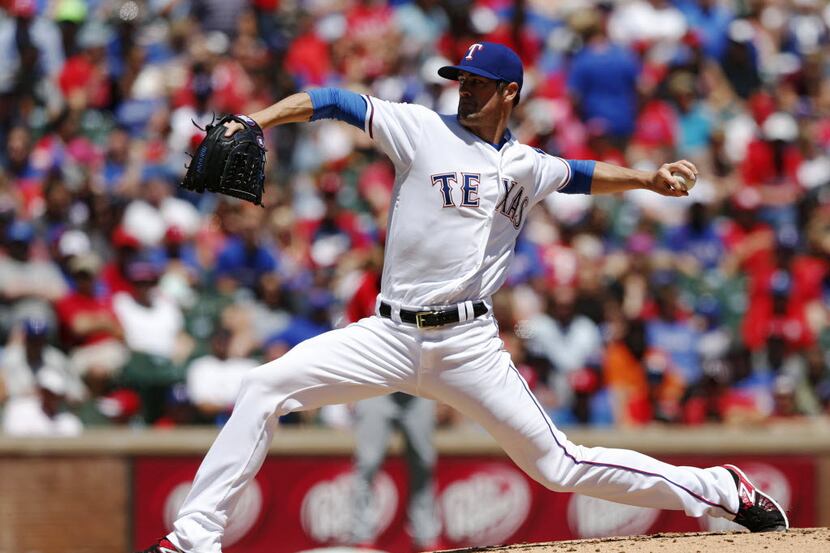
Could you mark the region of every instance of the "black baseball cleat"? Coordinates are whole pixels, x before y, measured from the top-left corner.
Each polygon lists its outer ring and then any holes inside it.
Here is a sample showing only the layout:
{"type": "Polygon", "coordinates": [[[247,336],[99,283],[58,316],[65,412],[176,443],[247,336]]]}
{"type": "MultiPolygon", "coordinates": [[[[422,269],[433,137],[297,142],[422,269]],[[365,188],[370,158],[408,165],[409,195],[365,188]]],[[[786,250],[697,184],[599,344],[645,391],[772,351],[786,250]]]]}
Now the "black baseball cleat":
{"type": "Polygon", "coordinates": [[[156,543],[147,549],[136,553],[184,553],[171,542],[167,538],[162,538],[156,543]]]}
{"type": "Polygon", "coordinates": [[[786,531],[790,526],[785,512],[775,500],[759,490],[755,486],[740,469],[733,465],[728,464],[722,466],[733,475],[738,490],[739,502],[739,509],[734,522],[743,526],[753,532],[786,531]]]}

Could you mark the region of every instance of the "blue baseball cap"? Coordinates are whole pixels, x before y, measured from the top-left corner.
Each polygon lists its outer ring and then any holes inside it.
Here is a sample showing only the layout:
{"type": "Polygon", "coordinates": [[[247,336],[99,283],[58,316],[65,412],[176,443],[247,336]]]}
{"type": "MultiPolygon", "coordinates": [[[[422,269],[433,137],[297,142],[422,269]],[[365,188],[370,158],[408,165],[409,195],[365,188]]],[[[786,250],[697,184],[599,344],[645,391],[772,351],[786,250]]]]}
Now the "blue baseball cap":
{"type": "Polygon", "coordinates": [[[6,237],[9,242],[30,242],[34,237],[35,232],[33,227],[30,223],[22,221],[15,221],[7,228],[6,237]]]}
{"type": "Polygon", "coordinates": [[[49,331],[49,324],[45,319],[31,317],[24,320],[23,324],[23,328],[26,335],[32,337],[39,337],[46,336],[49,331]]]}
{"type": "Polygon", "coordinates": [[[458,80],[459,71],[463,71],[497,81],[516,82],[521,92],[523,81],[523,66],[520,58],[513,50],[501,44],[490,42],[479,42],[471,45],[459,63],[455,65],[441,67],[438,71],[439,76],[452,80],[458,80]]]}

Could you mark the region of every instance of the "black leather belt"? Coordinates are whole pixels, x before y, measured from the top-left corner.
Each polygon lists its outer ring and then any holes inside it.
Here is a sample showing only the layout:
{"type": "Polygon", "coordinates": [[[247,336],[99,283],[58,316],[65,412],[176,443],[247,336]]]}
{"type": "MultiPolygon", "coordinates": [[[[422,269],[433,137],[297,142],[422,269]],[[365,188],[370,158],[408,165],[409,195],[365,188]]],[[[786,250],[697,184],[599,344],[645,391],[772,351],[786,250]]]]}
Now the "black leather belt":
{"type": "MultiPolygon", "coordinates": [[[[418,328],[437,327],[460,322],[460,319],[457,306],[454,305],[422,311],[400,310],[400,317],[402,322],[416,325],[418,328]]],[[[483,301],[473,302],[473,316],[469,319],[476,318],[488,312],[488,308],[483,301]]],[[[392,308],[390,304],[382,301],[379,307],[379,313],[381,317],[387,318],[391,318],[392,308]]]]}

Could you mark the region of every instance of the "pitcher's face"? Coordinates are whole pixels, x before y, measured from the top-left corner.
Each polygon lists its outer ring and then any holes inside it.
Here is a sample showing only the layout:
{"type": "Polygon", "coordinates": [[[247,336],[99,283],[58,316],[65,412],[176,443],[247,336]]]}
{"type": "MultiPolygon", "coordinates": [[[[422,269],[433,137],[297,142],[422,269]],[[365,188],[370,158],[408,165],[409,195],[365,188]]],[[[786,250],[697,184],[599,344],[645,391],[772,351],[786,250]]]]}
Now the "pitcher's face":
{"type": "Polygon", "coordinates": [[[485,121],[497,121],[501,113],[502,105],[502,97],[500,93],[499,81],[461,71],[458,78],[459,86],[459,100],[458,111],[459,119],[462,123],[473,124],[485,121]]]}

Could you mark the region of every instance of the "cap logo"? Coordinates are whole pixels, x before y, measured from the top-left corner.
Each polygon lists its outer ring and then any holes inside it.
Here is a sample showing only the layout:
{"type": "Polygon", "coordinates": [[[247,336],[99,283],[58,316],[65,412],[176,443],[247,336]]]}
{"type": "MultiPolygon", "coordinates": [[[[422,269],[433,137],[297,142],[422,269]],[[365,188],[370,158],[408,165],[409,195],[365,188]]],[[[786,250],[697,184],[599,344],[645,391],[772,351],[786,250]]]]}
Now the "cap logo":
{"type": "Polygon", "coordinates": [[[483,49],[484,47],[483,45],[479,43],[475,43],[470,46],[468,50],[467,54],[465,57],[466,60],[472,60],[474,55],[476,51],[483,49]]]}

